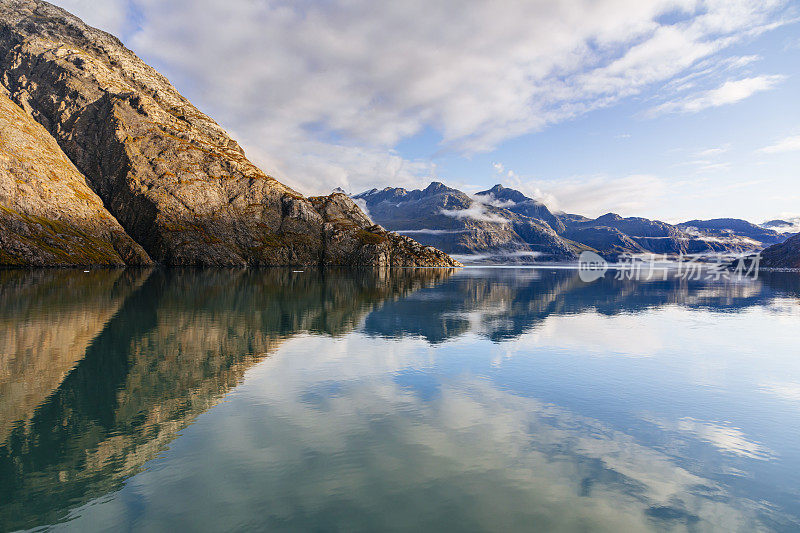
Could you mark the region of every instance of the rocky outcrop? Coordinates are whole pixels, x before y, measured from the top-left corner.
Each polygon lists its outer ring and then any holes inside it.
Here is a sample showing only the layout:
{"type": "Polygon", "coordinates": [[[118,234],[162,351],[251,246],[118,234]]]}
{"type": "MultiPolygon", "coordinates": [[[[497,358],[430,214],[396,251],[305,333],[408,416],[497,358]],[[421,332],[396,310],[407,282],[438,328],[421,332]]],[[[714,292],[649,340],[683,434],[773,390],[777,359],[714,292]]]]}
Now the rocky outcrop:
{"type": "Polygon", "coordinates": [[[380,226],[373,223],[347,195],[340,193],[335,193],[329,196],[310,198],[311,203],[322,216],[324,221],[323,263],[341,266],[350,262],[358,264],[374,264],[380,267],[412,267],[422,264],[438,267],[446,267],[453,266],[453,260],[446,254],[433,247],[424,246],[408,237],[389,232],[380,226]]]}
{"type": "Polygon", "coordinates": [[[800,269],[800,235],[795,235],[786,241],[768,248],[761,253],[761,266],[769,268],[794,269],[800,269]]]}
{"type": "Polygon", "coordinates": [[[127,235],[120,224],[106,211],[101,200],[86,183],[85,179],[45,129],[0,91],[0,264],[19,266],[55,265],[68,266],[89,264],[115,266],[150,264],[150,259],[143,249],[127,235]]]}
{"type": "Polygon", "coordinates": [[[327,217],[316,209],[322,202],[313,202],[262,172],[247,159],[242,149],[218,124],[195,108],[163,77],[110,35],[90,27],[63,10],[38,0],[5,0],[0,3],[0,79],[11,99],[50,133],[112,215],[153,260],[170,265],[237,266],[316,265],[371,266],[381,264],[419,266],[458,265],[447,256],[362,224],[363,215],[352,209],[342,218],[327,217]]]}

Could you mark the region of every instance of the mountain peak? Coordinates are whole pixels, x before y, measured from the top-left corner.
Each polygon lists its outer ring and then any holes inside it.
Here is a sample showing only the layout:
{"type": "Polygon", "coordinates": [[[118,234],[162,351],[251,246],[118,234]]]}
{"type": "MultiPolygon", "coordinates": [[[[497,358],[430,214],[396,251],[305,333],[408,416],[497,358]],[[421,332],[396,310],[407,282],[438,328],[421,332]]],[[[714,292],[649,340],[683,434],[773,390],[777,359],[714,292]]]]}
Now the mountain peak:
{"type": "Polygon", "coordinates": [[[615,213],[608,213],[604,215],[603,215],[595,220],[595,222],[606,222],[619,221],[624,219],[619,215],[615,213]]]}
{"type": "Polygon", "coordinates": [[[491,189],[477,193],[480,196],[485,196],[492,195],[495,199],[503,201],[508,201],[516,203],[535,202],[534,200],[528,197],[521,192],[517,190],[503,186],[502,184],[496,184],[491,189]]]}
{"type": "Polygon", "coordinates": [[[447,186],[441,182],[433,181],[423,190],[426,192],[437,192],[450,189],[447,186]]]}

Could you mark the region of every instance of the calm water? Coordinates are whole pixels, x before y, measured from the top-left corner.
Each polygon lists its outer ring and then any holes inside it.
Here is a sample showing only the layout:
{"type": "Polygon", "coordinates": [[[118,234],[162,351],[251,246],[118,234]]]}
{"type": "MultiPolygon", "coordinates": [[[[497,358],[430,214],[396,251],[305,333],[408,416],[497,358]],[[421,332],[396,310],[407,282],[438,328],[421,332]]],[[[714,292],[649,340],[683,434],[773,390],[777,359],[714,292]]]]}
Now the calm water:
{"type": "Polygon", "coordinates": [[[800,274],[776,274],[741,283],[599,281],[587,286],[568,270],[468,269],[457,271],[405,271],[391,275],[276,271],[0,272],[0,531],[49,527],[79,531],[232,531],[236,530],[395,531],[708,531],[799,530],[800,519],[800,274]]]}

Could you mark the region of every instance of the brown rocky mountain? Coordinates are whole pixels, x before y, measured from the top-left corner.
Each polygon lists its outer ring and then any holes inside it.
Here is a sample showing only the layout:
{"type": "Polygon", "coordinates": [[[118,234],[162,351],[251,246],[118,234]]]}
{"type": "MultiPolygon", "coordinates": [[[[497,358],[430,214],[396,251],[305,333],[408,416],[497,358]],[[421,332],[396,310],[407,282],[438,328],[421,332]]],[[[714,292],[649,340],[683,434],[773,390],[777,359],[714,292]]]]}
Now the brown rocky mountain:
{"type": "MultiPolygon", "coordinates": [[[[154,261],[170,265],[241,266],[304,265],[452,266],[457,264],[445,254],[374,226],[345,194],[309,200],[261,171],[246,158],[242,149],[220,126],[193,106],[164,78],[111,35],[90,27],[65,11],[40,0],[0,0],[0,82],[11,100],[48,131],[108,211],[154,261]]],[[[66,244],[49,255],[51,244],[34,229],[3,232],[2,263],[14,265],[96,263],[98,259],[66,244]]],[[[102,264],[140,262],[145,259],[129,241],[121,237],[106,250],[102,264]],[[123,240],[130,250],[121,253],[123,240]]],[[[68,197],[57,205],[67,213],[79,212],[76,198],[68,197]]],[[[47,195],[40,195],[35,213],[53,211],[47,195]]],[[[22,167],[30,164],[25,158],[35,156],[23,146],[15,146],[22,167]]],[[[14,178],[3,178],[13,190],[0,201],[19,196],[14,178]]],[[[72,228],[81,220],[65,214],[60,220],[72,228]]],[[[37,180],[48,185],[51,178],[38,172],[37,180]]],[[[41,137],[37,145],[44,146],[48,141],[41,137]]]]}
{"type": "Polygon", "coordinates": [[[0,92],[0,263],[7,265],[74,265],[88,262],[104,265],[149,264],[150,259],[143,249],[127,235],[122,227],[105,209],[101,200],[87,185],[85,179],[44,128],[0,92]]]}

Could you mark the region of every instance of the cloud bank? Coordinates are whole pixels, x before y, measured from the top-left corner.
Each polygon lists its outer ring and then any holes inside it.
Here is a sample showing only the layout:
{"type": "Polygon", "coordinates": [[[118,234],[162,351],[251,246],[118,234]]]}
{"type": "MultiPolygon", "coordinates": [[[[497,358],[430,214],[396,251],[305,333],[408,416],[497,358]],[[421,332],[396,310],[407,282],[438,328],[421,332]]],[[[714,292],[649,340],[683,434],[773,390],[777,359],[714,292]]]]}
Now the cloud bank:
{"type": "Polygon", "coordinates": [[[508,182],[516,189],[544,204],[553,212],[562,212],[567,211],[594,217],[600,216],[609,212],[632,214],[641,213],[665,196],[669,188],[665,180],[656,176],[648,175],[632,175],[620,177],[611,177],[603,175],[591,176],[577,176],[573,178],[561,180],[529,180],[513,175],[508,182]]]}
{"type": "MultiPolygon", "coordinates": [[[[113,0],[101,3],[84,0],[60,0],[56,2],[102,28],[121,34],[127,45],[167,75],[187,97],[231,131],[254,160],[279,179],[308,194],[327,192],[336,185],[352,191],[382,185],[417,187],[437,173],[429,160],[408,160],[392,150],[399,142],[430,131],[440,140],[440,148],[468,154],[492,149],[502,142],[587,113],[687,75],[695,68],[731,68],[718,56],[735,44],[781,24],[786,0],[630,0],[535,2],[472,0],[408,0],[403,2],[246,0],[113,0]]],[[[715,89],[689,94],[663,108],[670,112],[694,111],[740,100],[779,82],[773,75],[732,80],[715,89]]],[[[695,72],[678,87],[665,87],[659,98],[668,98],[703,79],[695,72]]],[[[739,63],[751,63],[746,55],[739,63]]]]}
{"type": "Polygon", "coordinates": [[[509,223],[509,220],[499,215],[488,212],[485,205],[477,202],[474,202],[469,208],[463,209],[456,209],[452,210],[444,209],[440,209],[440,214],[459,220],[472,220],[500,224],[504,224],[509,223]]]}

